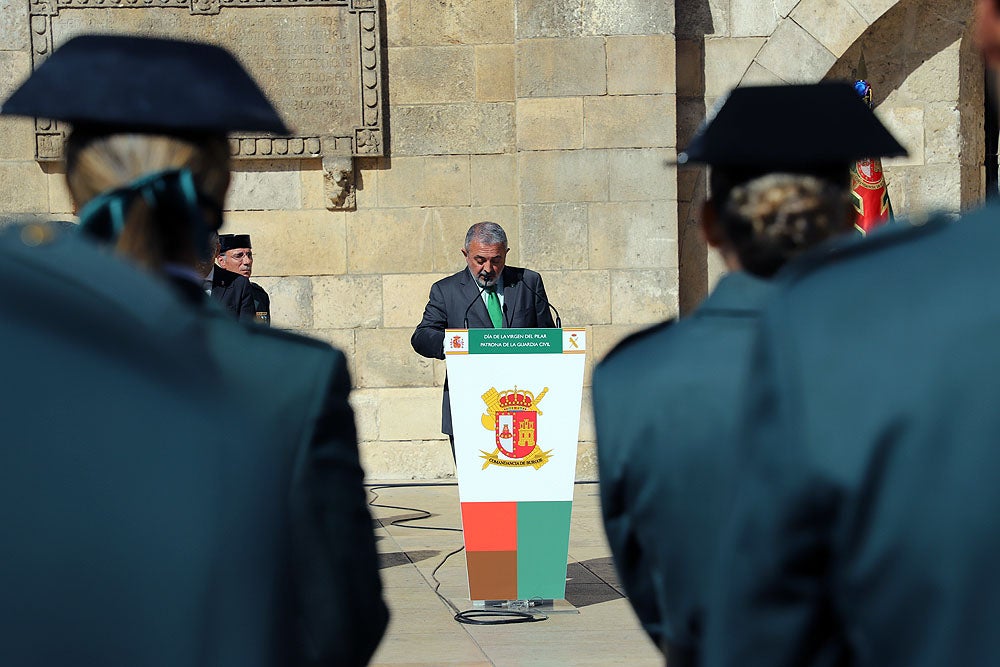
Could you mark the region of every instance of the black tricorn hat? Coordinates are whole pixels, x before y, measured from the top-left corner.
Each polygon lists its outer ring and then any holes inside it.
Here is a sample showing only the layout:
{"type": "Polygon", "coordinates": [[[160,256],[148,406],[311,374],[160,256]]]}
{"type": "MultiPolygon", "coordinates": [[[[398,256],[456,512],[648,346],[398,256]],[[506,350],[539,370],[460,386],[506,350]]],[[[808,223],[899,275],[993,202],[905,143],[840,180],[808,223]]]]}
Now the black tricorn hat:
{"type": "Polygon", "coordinates": [[[848,82],[827,82],[810,85],[743,87],[734,89],[725,100],[715,116],[706,121],[686,149],[678,155],[677,164],[704,164],[716,167],[762,171],[807,171],[818,167],[849,164],[857,159],[906,155],[907,151],[880,122],[848,82]]]}
{"type": "Polygon", "coordinates": [[[257,84],[231,53],[216,45],[167,39],[111,35],[82,35],[69,40],[40,65],[0,107],[0,115],[32,116],[68,122],[78,127],[107,132],[144,132],[174,135],[203,134],[225,134],[238,131],[289,134],[289,130],[257,84]]]}
{"type": "Polygon", "coordinates": [[[251,243],[250,235],[246,234],[219,234],[220,252],[225,252],[229,250],[241,248],[252,248],[251,243]]]}

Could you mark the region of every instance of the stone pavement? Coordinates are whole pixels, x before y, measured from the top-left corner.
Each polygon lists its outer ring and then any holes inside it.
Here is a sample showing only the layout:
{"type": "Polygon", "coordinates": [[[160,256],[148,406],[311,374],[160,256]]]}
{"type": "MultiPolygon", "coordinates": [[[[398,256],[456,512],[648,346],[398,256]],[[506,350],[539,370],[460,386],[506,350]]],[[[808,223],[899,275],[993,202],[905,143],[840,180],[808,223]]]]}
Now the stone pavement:
{"type": "Polygon", "coordinates": [[[434,591],[440,581],[439,592],[460,610],[470,608],[463,551],[447,556],[462,546],[462,533],[457,530],[429,530],[425,527],[461,528],[458,493],[455,483],[440,483],[388,482],[371,484],[368,488],[376,530],[385,595],[393,618],[371,665],[553,666],[558,665],[663,665],[661,656],[642,630],[618,584],[600,521],[598,486],[592,482],[576,484],[570,540],[566,601],[577,609],[550,614],[544,622],[489,626],[460,624],[453,619],[455,613],[434,591]]]}

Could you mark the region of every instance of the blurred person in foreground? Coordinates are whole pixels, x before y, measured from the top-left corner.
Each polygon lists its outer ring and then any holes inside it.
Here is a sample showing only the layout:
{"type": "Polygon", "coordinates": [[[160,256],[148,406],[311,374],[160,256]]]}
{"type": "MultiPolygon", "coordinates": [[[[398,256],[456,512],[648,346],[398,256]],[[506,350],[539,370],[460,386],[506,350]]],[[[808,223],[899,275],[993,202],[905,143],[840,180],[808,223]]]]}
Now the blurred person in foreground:
{"type": "MultiPolygon", "coordinates": [[[[812,256],[787,273],[763,317],[751,369],[755,388],[743,420],[748,450],[733,516],[725,535],[708,620],[705,663],[711,667],[745,665],[813,665],[892,666],[993,665],[1000,663],[1000,636],[993,630],[1000,621],[1000,535],[995,526],[1000,497],[1000,421],[998,417],[1000,353],[996,340],[1000,306],[995,296],[1000,227],[996,208],[986,208],[952,223],[944,216],[871,234],[866,242],[851,243],[828,254],[812,256]]],[[[994,30],[979,26],[988,61],[995,64],[999,21],[995,2],[979,4],[994,30]]]]}
{"type": "Polygon", "coordinates": [[[760,312],[770,293],[772,276],[788,261],[825,240],[853,229],[849,167],[860,156],[900,154],[903,150],[847,84],[737,88],[680,157],[683,162],[710,165],[710,197],[703,206],[701,220],[704,237],[720,253],[729,272],[692,316],[647,329],[623,341],[596,369],[593,388],[604,523],[619,576],[645,630],[666,655],[671,667],[697,664],[702,641],[710,566],[716,556],[721,522],[726,516],[733,477],[732,461],[740,445],[735,425],[744,397],[750,349],[760,312]]]}
{"type": "MultiPolygon", "coordinates": [[[[220,234],[219,239],[220,244],[215,261],[216,266],[231,272],[239,274],[248,280],[252,277],[253,255],[250,234],[220,234]]],[[[254,304],[254,319],[261,324],[270,325],[269,297],[266,291],[257,283],[249,282],[252,297],[254,304]]]]}
{"type": "Polygon", "coordinates": [[[322,343],[232,321],[205,296],[197,267],[210,258],[209,237],[222,223],[222,204],[229,181],[227,131],[288,132],[255,83],[227,51],[206,44],[117,36],[79,36],[59,48],[3,103],[0,114],[51,118],[74,125],[66,148],[67,178],[88,246],[74,237],[4,246],[5,322],[1,336],[8,395],[3,402],[6,437],[3,474],[5,552],[0,575],[0,665],[362,665],[370,658],[386,626],[370,516],[366,508],[344,355],[322,343]],[[239,420],[247,420],[237,443],[225,435],[239,420]],[[98,251],[98,244],[113,248],[122,260],[98,251]],[[231,361],[253,358],[253,367],[231,361]]]}

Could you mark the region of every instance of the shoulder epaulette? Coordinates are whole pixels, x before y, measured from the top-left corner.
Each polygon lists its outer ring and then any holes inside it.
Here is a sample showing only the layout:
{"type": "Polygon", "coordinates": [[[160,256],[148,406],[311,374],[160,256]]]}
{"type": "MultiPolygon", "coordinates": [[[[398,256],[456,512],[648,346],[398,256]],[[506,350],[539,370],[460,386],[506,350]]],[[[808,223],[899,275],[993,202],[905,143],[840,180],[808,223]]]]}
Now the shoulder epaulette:
{"type": "Polygon", "coordinates": [[[297,333],[286,331],[276,328],[271,328],[255,324],[242,325],[247,332],[257,337],[262,337],[297,343],[301,345],[323,351],[328,351],[334,349],[329,343],[297,333]]]}
{"type": "Polygon", "coordinates": [[[673,318],[665,321],[635,332],[627,336],[617,343],[614,347],[603,359],[602,363],[610,359],[621,351],[650,336],[667,329],[677,321],[673,318]]]}

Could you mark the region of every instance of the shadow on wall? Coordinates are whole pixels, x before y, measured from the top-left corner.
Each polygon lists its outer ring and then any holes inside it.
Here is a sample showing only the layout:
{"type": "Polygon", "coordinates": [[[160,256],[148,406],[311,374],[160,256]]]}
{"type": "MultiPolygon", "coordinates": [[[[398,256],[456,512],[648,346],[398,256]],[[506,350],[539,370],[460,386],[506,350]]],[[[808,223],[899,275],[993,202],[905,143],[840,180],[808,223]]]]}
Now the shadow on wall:
{"type": "MultiPolygon", "coordinates": [[[[677,0],[675,6],[677,119],[676,126],[678,151],[685,148],[706,114],[705,95],[705,36],[715,33],[709,0],[677,0]]],[[[704,168],[687,167],[677,169],[678,200],[677,205],[679,281],[679,308],[682,316],[694,310],[707,294],[709,285],[708,266],[708,249],[700,232],[698,208],[706,193],[706,173],[704,168]]]]}
{"type": "MultiPolygon", "coordinates": [[[[873,99],[877,107],[894,91],[900,90],[915,71],[939,53],[961,40],[958,72],[946,71],[937,79],[941,88],[942,107],[952,108],[954,77],[958,78],[959,89],[957,107],[960,125],[955,135],[961,139],[955,147],[954,163],[962,167],[962,189],[960,205],[963,209],[980,204],[984,195],[980,171],[985,159],[986,134],[983,127],[985,101],[983,66],[971,43],[972,11],[968,0],[902,0],[867,29],[838,60],[824,78],[853,80],[863,52],[867,70],[867,79],[873,88],[873,99]]],[[[925,84],[922,96],[929,105],[935,102],[934,90],[925,84]]]]}
{"type": "Polygon", "coordinates": [[[912,73],[925,62],[963,37],[969,28],[972,19],[968,0],[901,0],[898,4],[884,14],[866,30],[831,68],[825,79],[852,79],[863,51],[867,65],[869,82],[873,87],[874,101],[877,107],[893,91],[899,88],[912,73]]]}

